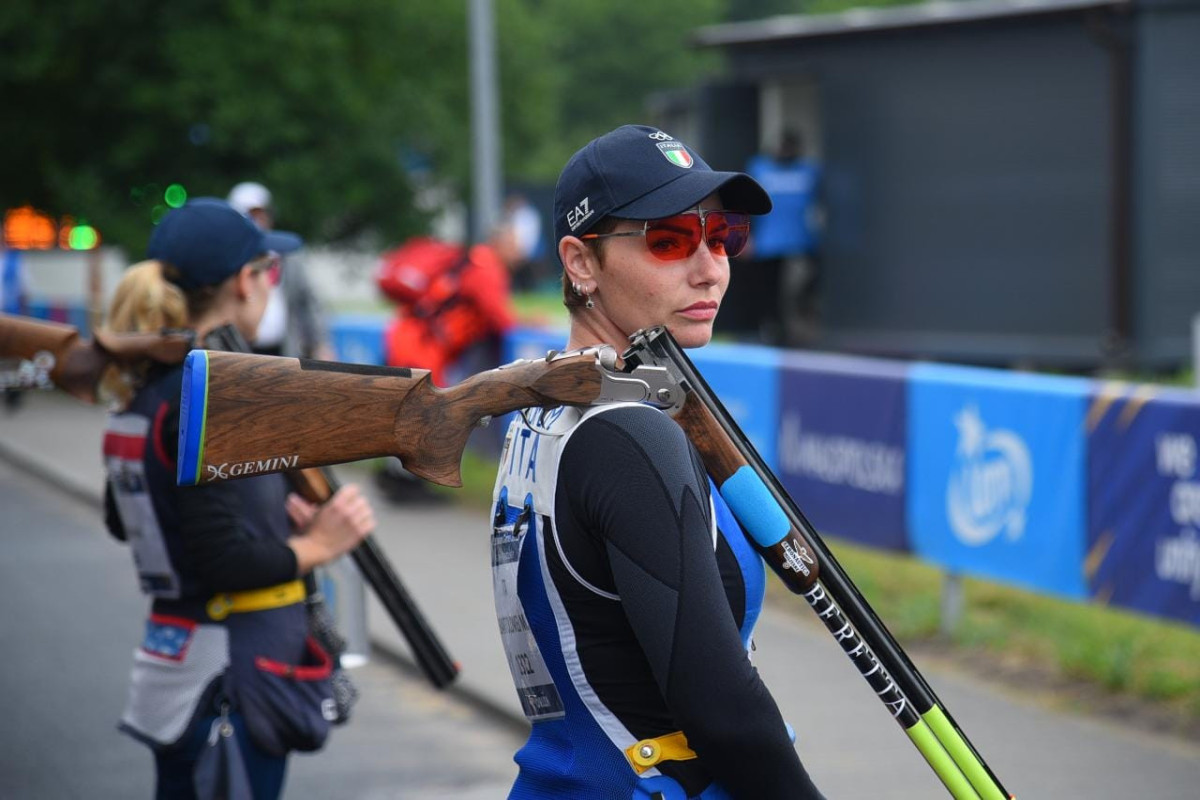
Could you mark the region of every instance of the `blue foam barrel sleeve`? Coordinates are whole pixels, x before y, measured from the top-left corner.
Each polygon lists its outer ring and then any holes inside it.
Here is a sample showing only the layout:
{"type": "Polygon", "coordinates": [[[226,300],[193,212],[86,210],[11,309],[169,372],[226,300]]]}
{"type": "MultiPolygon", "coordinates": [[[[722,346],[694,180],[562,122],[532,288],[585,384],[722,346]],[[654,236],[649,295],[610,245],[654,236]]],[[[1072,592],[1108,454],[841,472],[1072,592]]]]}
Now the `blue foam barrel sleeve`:
{"type": "Polygon", "coordinates": [[[756,472],[749,466],[742,466],[721,485],[719,490],[741,525],[761,547],[768,548],[774,546],[786,537],[791,529],[790,521],[756,472]]]}
{"type": "Polygon", "coordinates": [[[181,486],[196,485],[199,479],[204,446],[208,380],[208,353],[203,350],[192,350],[185,359],[181,393],[177,472],[177,484],[181,486]]]}

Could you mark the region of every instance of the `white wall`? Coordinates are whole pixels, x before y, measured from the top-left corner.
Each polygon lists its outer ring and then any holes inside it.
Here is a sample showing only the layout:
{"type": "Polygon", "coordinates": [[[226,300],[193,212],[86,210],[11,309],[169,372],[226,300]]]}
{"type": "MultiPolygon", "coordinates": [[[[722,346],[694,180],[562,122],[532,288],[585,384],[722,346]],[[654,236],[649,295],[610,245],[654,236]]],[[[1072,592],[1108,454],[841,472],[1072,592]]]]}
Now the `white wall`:
{"type": "Polygon", "coordinates": [[[124,250],[114,246],[102,246],[95,251],[47,250],[21,251],[21,262],[29,301],[67,307],[106,307],[128,261],[124,250]],[[95,298],[92,298],[93,266],[96,271],[95,298]]]}

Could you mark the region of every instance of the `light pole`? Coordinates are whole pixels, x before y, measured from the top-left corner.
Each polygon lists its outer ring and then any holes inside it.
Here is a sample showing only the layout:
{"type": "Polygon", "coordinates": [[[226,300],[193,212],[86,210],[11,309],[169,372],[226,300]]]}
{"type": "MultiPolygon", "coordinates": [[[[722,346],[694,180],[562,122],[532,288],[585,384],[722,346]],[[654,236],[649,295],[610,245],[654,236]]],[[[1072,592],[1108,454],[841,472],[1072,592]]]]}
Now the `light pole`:
{"type": "Polygon", "coordinates": [[[500,134],[495,46],[495,31],[492,0],[468,0],[470,43],[469,52],[471,85],[472,183],[472,200],[470,233],[473,242],[482,242],[499,219],[501,204],[500,134]]]}

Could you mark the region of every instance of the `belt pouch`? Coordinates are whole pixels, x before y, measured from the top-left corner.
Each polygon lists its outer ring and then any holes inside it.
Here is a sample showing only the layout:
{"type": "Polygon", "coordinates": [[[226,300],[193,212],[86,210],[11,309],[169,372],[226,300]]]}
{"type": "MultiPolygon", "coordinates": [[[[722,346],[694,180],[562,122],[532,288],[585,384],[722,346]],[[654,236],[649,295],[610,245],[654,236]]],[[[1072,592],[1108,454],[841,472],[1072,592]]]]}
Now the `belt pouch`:
{"type": "Polygon", "coordinates": [[[272,617],[284,624],[269,629],[257,623],[245,626],[260,633],[255,637],[244,637],[245,631],[233,631],[234,643],[230,675],[237,706],[241,713],[251,740],[263,751],[278,756],[291,751],[313,751],[323,746],[337,713],[331,681],[333,670],[332,658],[305,630],[304,608],[299,606],[249,614],[232,615],[228,625],[240,627],[252,617],[261,623],[272,617]],[[280,628],[301,631],[294,640],[303,644],[289,646],[280,628]],[[299,627],[289,623],[294,608],[299,614],[299,627]]]}

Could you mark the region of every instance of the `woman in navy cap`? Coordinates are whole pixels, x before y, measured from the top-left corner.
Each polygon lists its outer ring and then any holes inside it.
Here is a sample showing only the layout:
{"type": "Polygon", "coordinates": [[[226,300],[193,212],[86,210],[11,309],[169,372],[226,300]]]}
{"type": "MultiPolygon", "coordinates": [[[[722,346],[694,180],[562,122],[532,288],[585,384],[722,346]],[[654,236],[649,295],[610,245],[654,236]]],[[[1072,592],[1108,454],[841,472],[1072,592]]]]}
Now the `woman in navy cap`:
{"type": "MultiPolygon", "coordinates": [[[[371,508],[356,488],[348,485],[318,510],[290,492],[283,475],[267,475],[198,487],[178,488],[175,474],[183,365],[144,364],[106,377],[105,386],[118,402],[105,434],[106,522],[112,534],[130,544],[142,589],[152,600],[142,645],[135,651],[129,700],[119,727],[152,747],[157,767],[157,798],[230,797],[276,798],[282,789],[288,751],[319,749],[336,714],[331,684],[332,660],[309,635],[303,575],[354,548],[374,526],[371,508]]],[[[198,199],[166,214],[151,235],[147,261],[129,268],[115,292],[107,324],[113,331],[156,331],[166,328],[192,328],[199,345],[222,350],[254,336],[278,267],[278,251],[298,240],[267,235],[222,200],[198,199]]]]}
{"type": "MultiPolygon", "coordinates": [[[[520,768],[511,798],[636,799],[821,798],[795,752],[788,726],[749,659],[751,637],[764,595],[764,566],[713,487],[681,429],[660,411],[637,403],[530,411],[516,418],[508,433],[494,494],[493,566],[497,613],[512,675],[533,731],[515,758],[520,768]]],[[[662,130],[631,124],[593,140],[570,159],[558,180],[554,204],[557,251],[563,267],[563,299],[571,314],[567,350],[599,345],[625,350],[630,333],[663,324],[684,348],[706,345],[730,278],[730,259],[742,251],[749,234],[749,215],[767,213],[772,203],[762,188],[746,174],[712,171],[694,150],[662,130]]]]}

